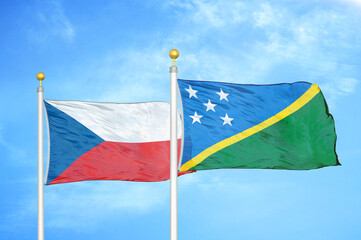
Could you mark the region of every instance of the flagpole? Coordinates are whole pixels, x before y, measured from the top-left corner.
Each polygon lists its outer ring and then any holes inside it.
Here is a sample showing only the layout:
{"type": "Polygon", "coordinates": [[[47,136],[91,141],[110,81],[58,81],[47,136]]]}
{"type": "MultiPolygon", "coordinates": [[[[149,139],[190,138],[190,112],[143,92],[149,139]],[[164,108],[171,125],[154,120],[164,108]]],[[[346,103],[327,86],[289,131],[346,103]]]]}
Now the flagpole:
{"type": "Polygon", "coordinates": [[[173,66],[170,67],[171,95],[170,103],[171,107],[170,116],[171,121],[170,128],[170,174],[170,240],[177,240],[178,235],[177,232],[177,225],[178,227],[177,220],[178,220],[177,215],[177,178],[178,172],[177,149],[177,75],[178,69],[175,65],[175,59],[179,56],[179,52],[175,49],[169,51],[169,55],[173,60],[173,66]]]}
{"type": "Polygon", "coordinates": [[[43,148],[43,96],[44,90],[41,84],[43,79],[44,81],[45,76],[41,71],[36,76],[40,83],[40,85],[37,89],[38,101],[38,240],[44,240],[44,178],[43,165],[44,161],[43,148]]]}

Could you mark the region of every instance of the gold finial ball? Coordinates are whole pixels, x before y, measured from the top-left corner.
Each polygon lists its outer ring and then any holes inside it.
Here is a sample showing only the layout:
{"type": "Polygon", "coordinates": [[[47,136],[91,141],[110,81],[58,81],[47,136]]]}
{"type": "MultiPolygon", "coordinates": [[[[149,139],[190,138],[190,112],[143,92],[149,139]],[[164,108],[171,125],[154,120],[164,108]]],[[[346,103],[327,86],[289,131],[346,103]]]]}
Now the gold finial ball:
{"type": "Polygon", "coordinates": [[[39,72],[36,76],[36,78],[40,81],[44,80],[45,78],[45,74],[41,72],[39,72]]]}
{"type": "Polygon", "coordinates": [[[173,49],[171,50],[170,50],[169,54],[170,58],[174,59],[178,58],[179,54],[178,50],[174,49],[173,49]]]}

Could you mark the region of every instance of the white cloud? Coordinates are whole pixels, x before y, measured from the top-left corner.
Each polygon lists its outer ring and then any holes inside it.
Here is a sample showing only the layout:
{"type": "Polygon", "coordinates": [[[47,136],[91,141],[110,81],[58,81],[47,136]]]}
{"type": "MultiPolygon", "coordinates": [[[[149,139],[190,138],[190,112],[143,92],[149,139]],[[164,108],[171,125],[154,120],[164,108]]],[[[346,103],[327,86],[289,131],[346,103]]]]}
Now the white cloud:
{"type": "MultiPolygon", "coordinates": [[[[84,182],[53,185],[45,187],[45,228],[73,229],[80,232],[88,232],[97,229],[97,226],[101,226],[101,222],[106,221],[110,218],[122,225],[121,221],[127,221],[127,219],[140,217],[155,212],[164,211],[169,209],[170,200],[169,195],[169,181],[152,183],[123,182],[119,181],[90,181],[84,182]]],[[[285,183],[275,182],[267,184],[254,182],[235,182],[231,175],[237,173],[230,170],[216,175],[213,171],[203,171],[183,176],[178,179],[179,193],[184,200],[190,194],[196,193],[198,201],[193,204],[193,207],[198,205],[205,201],[212,199],[213,202],[220,198],[224,199],[224,196],[233,196],[227,201],[232,203],[236,202],[245,201],[243,195],[247,195],[249,199],[261,201],[274,189],[282,189],[291,184],[285,183]],[[242,192],[242,195],[235,195],[234,192],[242,192]]],[[[24,198],[17,202],[17,206],[16,211],[5,216],[5,220],[12,223],[13,229],[8,229],[8,231],[14,231],[22,224],[35,216],[37,211],[35,207],[37,203],[35,196],[31,195],[24,198]]],[[[250,209],[243,213],[250,216],[255,216],[255,212],[250,209]]]]}
{"type": "MultiPolygon", "coordinates": [[[[234,1],[218,1],[196,0],[188,0],[183,2],[175,1],[168,1],[165,5],[166,8],[171,8],[175,7],[187,12],[188,17],[184,20],[191,19],[195,23],[199,24],[207,28],[212,27],[218,28],[223,27],[229,24],[236,24],[241,23],[244,19],[244,4],[240,2],[234,1]]],[[[181,16],[182,14],[177,15],[181,16]]]]}
{"type": "MultiPolygon", "coordinates": [[[[44,191],[45,195],[44,198],[45,228],[67,228],[82,232],[88,232],[94,230],[99,226],[101,222],[106,221],[110,218],[122,221],[148,214],[155,211],[162,211],[163,208],[168,210],[169,202],[169,182],[140,183],[136,182],[108,181],[90,181],[82,182],[45,186],[44,191]]],[[[15,202],[16,206],[13,211],[3,215],[3,220],[9,223],[8,227],[5,231],[17,231],[18,228],[34,220],[37,213],[37,201],[36,197],[33,193],[24,195],[15,202]]],[[[36,183],[36,179],[27,179],[27,180],[16,182],[11,182],[16,184],[27,182],[36,183]]]]}
{"type": "Polygon", "coordinates": [[[320,84],[321,89],[323,92],[327,100],[327,102],[330,107],[331,108],[335,108],[337,100],[339,97],[346,96],[355,92],[359,82],[359,80],[352,78],[344,77],[342,78],[330,79],[330,80],[324,83],[320,84]]]}
{"type": "Polygon", "coordinates": [[[116,212],[120,219],[127,219],[123,217],[128,215],[137,216],[142,215],[155,210],[166,205],[169,191],[169,185],[165,183],[145,183],[110,181],[105,181],[97,182],[93,181],[91,182],[83,182],[49,186],[45,187],[45,208],[47,221],[46,223],[49,227],[62,228],[73,228],[78,230],[82,229],[86,231],[90,227],[95,229],[98,223],[110,217],[115,217],[114,214],[116,212]]]}
{"type": "Polygon", "coordinates": [[[260,6],[261,10],[253,12],[254,24],[257,27],[264,27],[270,25],[274,25],[272,26],[278,25],[282,23],[283,14],[275,9],[271,7],[272,6],[268,3],[262,3],[260,6]]]}
{"type": "Polygon", "coordinates": [[[340,79],[339,84],[339,88],[343,93],[347,94],[355,92],[355,89],[359,81],[353,78],[342,78],[344,79],[340,79]]]}
{"type": "MultiPolygon", "coordinates": [[[[322,9],[314,8],[309,11],[299,15],[284,7],[265,2],[258,5],[230,2],[216,2],[200,0],[192,0],[181,2],[174,1],[165,3],[165,11],[172,10],[170,14],[178,13],[173,29],[167,32],[167,36],[159,40],[151,42],[143,49],[133,49],[116,51],[107,55],[96,64],[97,68],[92,74],[95,78],[106,79],[106,91],[97,98],[101,101],[118,101],[125,102],[129,101],[168,100],[168,86],[169,82],[168,68],[170,61],[167,55],[170,48],[177,47],[180,51],[180,56],[177,62],[179,69],[179,77],[189,79],[212,80],[245,83],[264,83],[300,80],[314,82],[321,84],[325,81],[342,81],[345,71],[352,78],[357,79],[351,74],[355,69],[354,65],[347,69],[338,60],[339,54],[332,48],[359,49],[357,43],[358,39],[352,39],[359,35],[354,28],[355,24],[353,16],[346,16],[341,12],[334,9],[322,9]],[[263,34],[264,38],[253,37],[251,42],[246,40],[249,33],[238,30],[245,26],[253,26],[256,36],[263,34]],[[277,77],[288,69],[278,67],[290,64],[294,65],[294,72],[289,72],[289,79],[277,77]],[[232,43],[228,43],[229,39],[235,39],[232,43]],[[206,44],[211,40],[213,44],[206,44]]],[[[333,95],[339,97],[353,92],[333,95]]]]}
{"type": "Polygon", "coordinates": [[[18,161],[23,161],[24,157],[25,159],[26,154],[24,150],[20,149],[14,145],[10,144],[9,142],[5,140],[2,134],[2,129],[0,126],[0,147],[4,148],[5,150],[5,152],[7,152],[11,158],[15,159],[18,161]]]}
{"type": "MultiPolygon", "coordinates": [[[[180,49],[180,56],[177,60],[180,78],[245,83],[268,83],[298,81],[307,81],[317,83],[323,88],[328,101],[336,103],[335,99],[354,92],[341,90],[357,86],[357,81],[344,80],[350,84],[329,97],[330,81],[339,89],[344,78],[358,79],[357,70],[358,66],[343,62],[348,50],[354,53],[361,50],[361,35],[357,30],[357,19],[353,16],[345,15],[342,9],[312,7],[306,12],[299,13],[293,9],[270,2],[263,2],[259,4],[228,1],[187,0],[182,2],[174,1],[164,3],[163,10],[173,17],[173,27],[154,41],[150,41],[142,48],[119,49],[107,54],[85,66],[84,70],[78,69],[82,76],[74,76],[78,81],[62,82],[67,91],[82,88],[85,95],[103,88],[103,92],[87,100],[120,102],[169,101],[169,80],[168,67],[172,65],[167,52],[174,47],[180,49]]],[[[81,98],[76,90],[74,96],[81,98]]]]}
{"type": "Polygon", "coordinates": [[[361,7],[361,0],[331,0],[334,1],[342,3],[351,4],[358,7],[361,7]]]}
{"type": "Polygon", "coordinates": [[[169,94],[164,94],[163,89],[168,86],[169,80],[168,68],[166,67],[171,65],[171,60],[168,56],[168,50],[163,47],[157,46],[153,48],[143,49],[138,50],[134,49],[116,51],[105,56],[105,61],[103,58],[98,64],[97,71],[93,74],[92,78],[102,79],[106,79],[106,81],[95,83],[98,84],[102,84],[103,91],[98,97],[98,101],[126,102],[161,101],[168,100],[169,94]]]}
{"type": "Polygon", "coordinates": [[[292,187],[293,183],[289,181],[274,181],[266,183],[262,181],[257,180],[258,173],[249,178],[252,174],[245,172],[241,174],[248,177],[240,178],[240,174],[243,170],[216,170],[200,171],[194,174],[179,179],[179,195],[183,197],[181,202],[188,202],[187,208],[182,211],[197,211],[197,216],[201,212],[206,215],[211,219],[216,219],[220,217],[229,216],[229,221],[233,221],[237,220],[240,213],[246,219],[253,219],[262,218],[267,215],[270,216],[274,215],[283,204],[279,202],[273,202],[273,209],[265,211],[266,208],[260,211],[259,206],[264,206],[264,200],[274,192],[281,192],[292,187]],[[207,203],[207,206],[214,206],[214,208],[203,208],[204,203],[207,203]],[[219,202],[223,202],[222,206],[218,206],[219,202]]]}
{"type": "MultiPolygon", "coordinates": [[[[280,65],[293,66],[295,72],[287,74],[295,74],[299,80],[307,81],[319,84],[325,95],[328,103],[331,108],[336,108],[337,99],[353,93],[358,84],[357,76],[358,76],[357,66],[344,62],[343,54],[351,49],[353,53],[360,51],[361,35],[356,29],[357,21],[355,17],[346,15],[341,11],[334,8],[326,9],[321,9],[315,8],[300,16],[296,15],[288,9],[278,6],[274,6],[267,4],[260,4],[260,10],[255,11],[253,15],[255,19],[255,25],[263,30],[267,37],[267,41],[261,41],[257,42],[257,48],[261,50],[256,53],[257,58],[266,58],[265,62],[268,66],[267,70],[272,71],[273,68],[280,65]]],[[[278,73],[287,72],[287,68],[280,68],[278,73]]],[[[352,59],[352,55],[348,58],[352,59]]]]}
{"type": "Polygon", "coordinates": [[[75,39],[75,30],[73,25],[69,19],[66,15],[60,0],[51,0],[41,4],[38,11],[36,12],[36,16],[39,21],[39,24],[36,29],[34,28],[29,29],[28,32],[30,39],[37,42],[45,42],[52,36],[56,36],[61,38],[66,41],[71,42],[75,39]]]}

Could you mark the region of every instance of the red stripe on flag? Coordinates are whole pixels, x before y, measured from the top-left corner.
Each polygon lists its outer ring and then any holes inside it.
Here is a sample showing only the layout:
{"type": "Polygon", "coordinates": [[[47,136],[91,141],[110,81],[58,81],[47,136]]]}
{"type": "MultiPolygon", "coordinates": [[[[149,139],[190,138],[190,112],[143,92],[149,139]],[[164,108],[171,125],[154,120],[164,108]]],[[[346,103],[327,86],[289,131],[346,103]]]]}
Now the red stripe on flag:
{"type": "MultiPolygon", "coordinates": [[[[83,155],[74,162],[68,168],[48,185],[55,184],[91,180],[117,180],[130,181],[151,182],[168,180],[170,175],[170,166],[169,162],[170,156],[169,151],[170,145],[170,141],[151,142],[143,143],[131,143],[109,142],[105,141],[83,155]]],[[[179,138],[178,143],[178,157],[180,153],[181,141],[179,138]]],[[[183,176],[183,173],[178,174],[183,176]]]]}

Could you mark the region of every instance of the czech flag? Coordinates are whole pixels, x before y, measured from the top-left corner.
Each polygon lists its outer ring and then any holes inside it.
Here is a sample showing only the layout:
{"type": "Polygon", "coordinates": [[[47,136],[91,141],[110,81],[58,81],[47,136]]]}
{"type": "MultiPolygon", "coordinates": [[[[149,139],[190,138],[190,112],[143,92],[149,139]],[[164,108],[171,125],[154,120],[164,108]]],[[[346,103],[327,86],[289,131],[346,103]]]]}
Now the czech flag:
{"type": "MultiPolygon", "coordinates": [[[[89,180],[109,180],[142,181],[147,182],[169,180],[170,170],[170,105],[165,102],[151,102],[128,104],[69,101],[60,101],[44,100],[47,116],[50,139],[49,161],[46,185],[89,180]]],[[[181,147],[181,139],[182,130],[180,116],[178,122],[178,157],[181,147]]]]}

